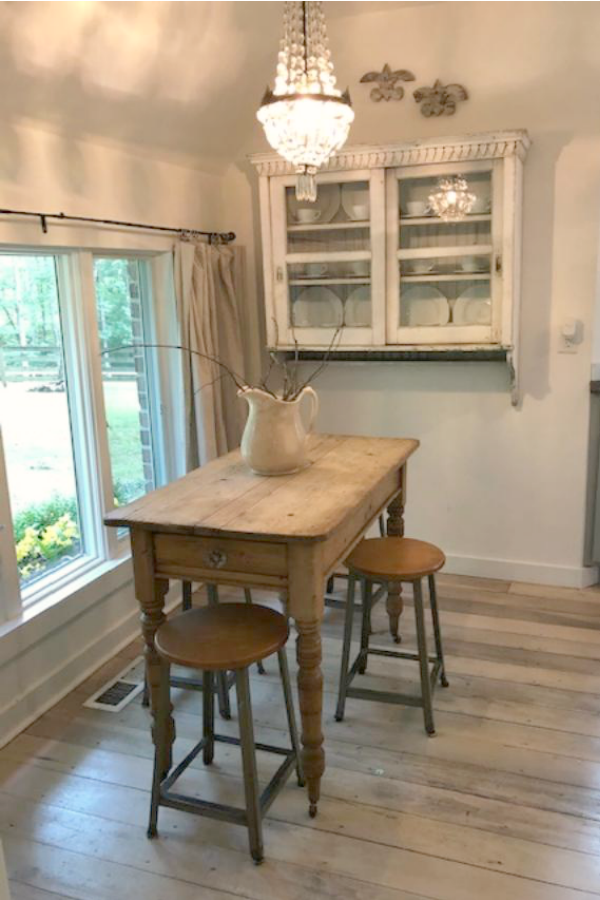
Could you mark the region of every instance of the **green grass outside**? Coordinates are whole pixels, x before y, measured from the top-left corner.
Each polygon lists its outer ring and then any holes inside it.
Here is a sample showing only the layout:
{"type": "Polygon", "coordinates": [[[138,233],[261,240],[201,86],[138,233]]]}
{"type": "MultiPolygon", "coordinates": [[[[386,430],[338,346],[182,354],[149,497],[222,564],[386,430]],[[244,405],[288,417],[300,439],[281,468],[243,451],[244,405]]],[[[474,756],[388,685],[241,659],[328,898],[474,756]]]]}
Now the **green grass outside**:
{"type": "MultiPolygon", "coordinates": [[[[26,507],[14,516],[14,529],[19,569],[23,584],[78,555],[80,551],[80,531],[76,499],[55,493],[44,500],[26,507]]],[[[147,489],[144,477],[140,436],[139,406],[135,385],[131,382],[110,382],[105,385],[105,401],[108,426],[108,436],[113,478],[115,502],[119,505],[123,505],[144,493],[147,489]]]]}

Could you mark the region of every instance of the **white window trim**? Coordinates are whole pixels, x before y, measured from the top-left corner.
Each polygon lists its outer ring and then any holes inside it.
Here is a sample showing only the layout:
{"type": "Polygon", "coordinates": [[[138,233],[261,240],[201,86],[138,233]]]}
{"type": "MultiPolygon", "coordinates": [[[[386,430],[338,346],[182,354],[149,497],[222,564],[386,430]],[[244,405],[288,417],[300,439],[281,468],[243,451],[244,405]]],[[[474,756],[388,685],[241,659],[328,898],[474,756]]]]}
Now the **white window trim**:
{"type": "MultiPolygon", "coordinates": [[[[79,496],[82,527],[86,529],[86,555],[43,579],[36,590],[20,589],[8,499],[7,482],[0,433],[0,481],[5,487],[0,492],[0,589],[5,596],[0,604],[0,644],[4,635],[38,618],[55,621],[81,613],[84,597],[92,604],[111,590],[106,580],[114,581],[114,572],[120,572],[119,582],[131,580],[129,535],[122,537],[102,524],[103,511],[113,508],[112,481],[106,431],[93,277],[93,256],[137,256],[148,261],[155,305],[156,327],[162,343],[178,343],[174,321],[169,321],[168,308],[174,313],[174,289],[172,264],[173,238],[140,232],[59,225],[45,234],[33,223],[0,222],[0,253],[55,253],[61,302],[70,308],[62,338],[65,345],[77,342],[78,354],[65,352],[72,389],[74,414],[85,424],[81,431],[87,441],[83,453],[77,448],[75,463],[83,473],[79,496]]],[[[163,446],[157,475],[162,483],[185,474],[184,415],[180,366],[175,353],[166,351],[157,358],[154,403],[162,426],[163,446]]]]}
{"type": "MultiPolygon", "coordinates": [[[[8,490],[0,490],[0,586],[4,594],[3,601],[0,605],[0,623],[20,614],[21,608],[19,582],[15,553],[15,542],[13,530],[12,517],[8,500],[8,490]]],[[[7,478],[3,446],[1,423],[0,425],[0,483],[6,485],[7,478]]]]}

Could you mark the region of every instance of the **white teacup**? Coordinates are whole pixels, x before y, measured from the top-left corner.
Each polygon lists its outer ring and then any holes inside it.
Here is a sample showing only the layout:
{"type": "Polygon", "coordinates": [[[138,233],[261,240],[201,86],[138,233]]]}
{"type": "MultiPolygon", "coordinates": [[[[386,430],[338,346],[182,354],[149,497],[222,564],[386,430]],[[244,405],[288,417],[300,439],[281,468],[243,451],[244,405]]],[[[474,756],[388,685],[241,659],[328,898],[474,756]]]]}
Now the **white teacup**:
{"type": "Polygon", "coordinates": [[[413,216],[422,216],[426,214],[428,206],[425,201],[415,200],[411,200],[406,202],[406,208],[408,215],[413,216]]]}
{"type": "Polygon", "coordinates": [[[364,220],[368,219],[369,215],[369,208],[368,204],[353,204],[351,208],[352,217],[356,220],[364,220]]]}
{"type": "Polygon", "coordinates": [[[480,258],[474,257],[466,257],[460,261],[460,267],[462,271],[471,273],[480,271],[483,268],[484,264],[480,258]]]}
{"type": "Polygon", "coordinates": [[[358,260],[348,264],[348,271],[350,275],[355,276],[369,276],[369,260],[358,260]]]}
{"type": "Polygon", "coordinates": [[[477,196],[471,209],[471,213],[476,214],[482,214],[490,211],[491,207],[491,199],[485,196],[477,195],[477,196]]]}
{"type": "Polygon", "coordinates": [[[317,278],[326,274],[327,270],[327,265],[324,263],[310,263],[305,265],[305,272],[306,276],[313,278],[317,278]]]}
{"type": "Polygon", "coordinates": [[[420,259],[412,261],[411,266],[411,274],[426,274],[431,272],[434,268],[434,264],[430,261],[426,259],[420,259]]]}
{"type": "Polygon", "coordinates": [[[315,223],[321,218],[321,210],[313,208],[299,208],[296,212],[296,218],[299,223],[304,224],[315,223]]]}

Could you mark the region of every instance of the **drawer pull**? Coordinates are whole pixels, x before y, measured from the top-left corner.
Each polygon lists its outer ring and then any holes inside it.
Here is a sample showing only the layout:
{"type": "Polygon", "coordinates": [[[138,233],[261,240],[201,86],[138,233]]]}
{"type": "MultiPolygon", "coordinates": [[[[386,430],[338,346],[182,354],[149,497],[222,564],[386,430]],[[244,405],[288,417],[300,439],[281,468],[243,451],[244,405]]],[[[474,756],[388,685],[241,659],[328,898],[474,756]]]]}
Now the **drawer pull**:
{"type": "Polygon", "coordinates": [[[213,568],[222,568],[226,565],[227,561],[227,554],[221,550],[216,549],[211,551],[208,555],[208,561],[209,565],[213,568]]]}

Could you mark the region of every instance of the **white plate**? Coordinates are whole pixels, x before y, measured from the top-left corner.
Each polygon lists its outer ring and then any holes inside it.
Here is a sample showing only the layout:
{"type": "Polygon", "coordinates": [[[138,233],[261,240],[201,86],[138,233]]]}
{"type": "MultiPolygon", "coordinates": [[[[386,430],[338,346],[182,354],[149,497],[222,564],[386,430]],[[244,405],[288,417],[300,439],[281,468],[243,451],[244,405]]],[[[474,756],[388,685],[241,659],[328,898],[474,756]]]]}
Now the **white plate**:
{"type": "Polygon", "coordinates": [[[371,291],[370,286],[364,285],[354,289],[349,293],[344,306],[344,324],[348,327],[371,327],[371,291]]]}
{"type": "Polygon", "coordinates": [[[350,220],[357,221],[369,220],[369,211],[370,203],[368,184],[361,188],[352,183],[347,183],[342,186],[341,193],[341,201],[342,207],[350,220]],[[362,207],[365,209],[358,209],[362,207]]]}
{"type": "Polygon", "coordinates": [[[450,310],[447,298],[437,288],[426,285],[414,285],[401,292],[401,305],[406,310],[409,327],[439,326],[447,325],[450,318],[450,310]]]}
{"type": "Polygon", "coordinates": [[[340,204],[340,188],[338,184],[318,184],[317,199],[313,204],[306,201],[297,201],[294,189],[287,189],[287,195],[288,220],[289,224],[303,224],[305,225],[327,223],[332,220],[339,208],[340,204]],[[297,217],[297,210],[300,208],[314,209],[320,212],[319,219],[312,223],[300,223],[297,217]]]}
{"type": "Polygon", "coordinates": [[[456,301],[453,310],[453,323],[457,325],[491,325],[492,314],[490,292],[489,286],[483,285],[474,285],[463,292],[456,301]]]}
{"type": "Polygon", "coordinates": [[[292,304],[292,311],[293,325],[297,327],[337,327],[343,324],[344,307],[341,300],[333,291],[324,286],[312,286],[301,291],[298,297],[292,304]]]}

